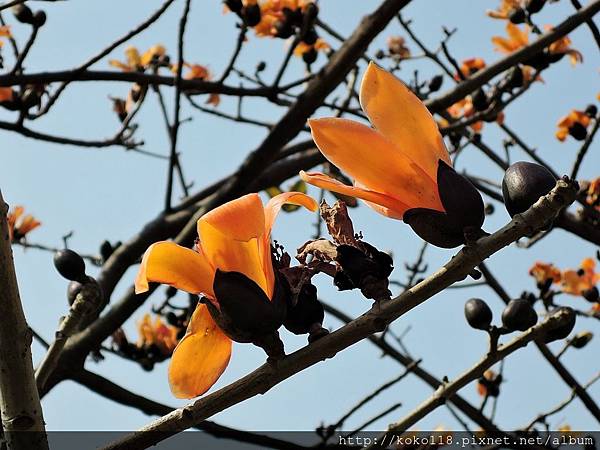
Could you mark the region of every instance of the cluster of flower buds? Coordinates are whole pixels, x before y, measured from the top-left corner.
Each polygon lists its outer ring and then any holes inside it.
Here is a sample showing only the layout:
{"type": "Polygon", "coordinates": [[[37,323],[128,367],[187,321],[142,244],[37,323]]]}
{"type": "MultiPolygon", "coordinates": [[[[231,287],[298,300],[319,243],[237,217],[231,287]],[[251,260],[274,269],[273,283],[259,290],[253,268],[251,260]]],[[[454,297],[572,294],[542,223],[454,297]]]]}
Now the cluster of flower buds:
{"type": "Polygon", "coordinates": [[[39,28],[43,26],[46,22],[46,13],[42,10],[40,10],[33,12],[28,6],[22,3],[13,7],[12,11],[15,17],[19,22],[23,23],[28,24],[35,28],[39,28]]]}
{"type": "MultiPolygon", "coordinates": [[[[538,320],[538,316],[533,306],[537,298],[532,295],[526,295],[519,298],[511,300],[505,307],[501,316],[502,324],[502,328],[496,328],[492,326],[493,315],[491,310],[484,300],[477,298],[469,299],[465,304],[464,311],[465,317],[468,323],[472,328],[489,332],[495,331],[501,334],[505,334],[517,331],[525,331],[537,324],[538,320]]],[[[568,319],[558,327],[547,332],[544,336],[544,342],[550,342],[566,338],[574,328],[576,317],[574,311],[570,308],[561,308],[567,311],[568,319]]]]}
{"type": "Polygon", "coordinates": [[[245,26],[253,28],[258,36],[268,36],[283,39],[287,39],[293,36],[297,36],[298,44],[294,53],[302,57],[305,62],[310,65],[317,59],[318,50],[323,50],[329,47],[319,37],[315,28],[315,24],[319,11],[318,6],[311,0],[266,1],[262,2],[255,0],[224,0],[225,6],[242,20],[245,26]]]}
{"type": "Polygon", "coordinates": [[[42,98],[46,91],[46,86],[42,84],[35,84],[31,85],[26,85],[19,90],[16,90],[10,87],[0,88],[0,106],[11,111],[17,111],[26,112],[35,107],[40,107],[42,98]]]}

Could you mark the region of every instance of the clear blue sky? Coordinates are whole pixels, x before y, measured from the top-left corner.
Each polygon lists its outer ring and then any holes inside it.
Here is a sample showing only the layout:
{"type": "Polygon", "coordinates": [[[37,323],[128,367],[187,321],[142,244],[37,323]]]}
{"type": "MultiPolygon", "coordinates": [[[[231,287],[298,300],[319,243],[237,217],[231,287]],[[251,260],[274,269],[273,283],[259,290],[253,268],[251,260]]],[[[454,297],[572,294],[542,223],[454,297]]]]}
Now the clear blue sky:
{"type": "MultiPolygon", "coordinates": [[[[0,183],[6,201],[25,205],[44,225],[29,236],[31,241],[60,246],[62,235],[73,229],[72,248],[94,254],[103,240],[127,240],[160,211],[164,198],[166,162],[115,148],[89,149],[47,144],[2,131],[0,183]]],[[[218,422],[248,430],[308,430],[335,421],[370,390],[399,374],[402,368],[365,342],[284,382],[265,395],[251,399],[214,417],[218,422]]],[[[584,53],[585,63],[573,69],[566,60],[544,73],[544,80],[508,109],[506,121],[560,172],[568,172],[579,145],[570,139],[562,145],[554,139],[555,122],[572,108],[584,108],[598,93],[598,50],[585,26],[572,33],[573,45],[584,53]]],[[[49,19],[25,64],[28,71],[57,70],[76,66],[157,9],[159,1],[131,2],[109,0],[102,2],[31,2],[34,8],[44,7],[49,19]]],[[[412,327],[404,340],[414,356],[423,358],[423,366],[438,376],[456,376],[479,359],[486,349],[486,336],[467,327],[462,312],[465,299],[478,295],[488,300],[498,322],[503,306],[488,288],[442,292],[394,324],[396,333],[412,327]]],[[[246,153],[263,140],[266,131],[198,114],[185,107],[181,116],[194,118],[181,127],[179,147],[186,175],[199,187],[233,171],[246,153]]],[[[415,1],[403,12],[429,46],[438,46],[442,25],[459,28],[449,47],[458,59],[482,55],[489,63],[501,57],[491,49],[490,36],[504,34],[503,23],[485,17],[484,9],[495,7],[496,1],[415,1]]],[[[516,428],[566,398],[570,393],[534,348],[525,348],[508,360],[497,415],[501,428],[516,428]]],[[[111,136],[119,126],[107,95],[126,96],[126,83],[88,83],[68,88],[52,113],[31,126],[50,133],[92,139],[111,136]]],[[[43,401],[45,419],[50,430],[124,430],[137,428],[151,420],[141,412],[112,403],[71,382],[61,383],[43,401]]],[[[47,338],[52,337],[58,318],[66,312],[65,283],[53,269],[50,254],[14,248],[22,299],[30,325],[47,338]]],[[[597,249],[558,229],[529,252],[511,246],[488,263],[513,296],[535,287],[526,272],[535,260],[556,261],[563,267],[574,267],[597,249]]],[[[223,69],[234,44],[234,17],[221,15],[220,1],[193,2],[185,51],[187,61],[206,64],[217,74],[223,69]]],[[[357,229],[379,248],[392,250],[396,260],[395,279],[405,281],[404,261],[414,260],[421,243],[404,223],[383,218],[364,206],[351,212],[357,229]]],[[[90,361],[85,366],[140,394],[171,405],[184,405],[171,397],[166,380],[166,362],[148,374],[136,364],[109,355],[100,365],[90,361]]],[[[400,401],[404,407],[374,424],[373,429],[384,429],[430,395],[430,389],[412,376],[348,421],[349,429],[400,401]]],[[[379,1],[321,0],[321,18],[347,36],[365,13],[375,8],[379,1]]],[[[136,121],[147,150],[167,154],[169,145],[155,97],[149,98],[136,121]]],[[[161,42],[175,56],[177,24],[183,4],[180,0],[152,27],[131,42],[142,50],[161,42]]],[[[257,40],[251,33],[240,62],[250,73],[260,58],[270,63],[264,78],[271,76],[285,53],[283,41],[257,40]]],[[[273,234],[292,251],[312,234],[314,217],[304,211],[279,217],[273,234]]],[[[265,360],[261,351],[249,345],[237,344],[229,367],[213,390],[251,371],[265,360]]],[[[585,349],[568,353],[563,359],[582,383],[597,373],[598,338],[585,349]]],[[[354,316],[371,306],[356,293],[338,293],[325,281],[319,285],[321,297],[354,316]]],[[[554,427],[568,422],[575,429],[595,429],[598,425],[577,400],[550,421],[554,427]]],[[[472,149],[467,150],[457,166],[501,181],[502,173],[472,149]]],[[[258,119],[274,120],[284,112],[263,103],[245,102],[245,113],[258,119]]],[[[441,424],[457,429],[458,424],[442,407],[418,424],[419,429],[429,429],[441,424]]],[[[540,23],[555,23],[571,11],[570,1],[549,5],[540,16],[540,23]]],[[[600,176],[598,146],[594,145],[581,172],[582,178],[600,176]]],[[[430,273],[452,256],[453,251],[430,249],[427,253],[430,273]]],[[[491,232],[509,219],[503,209],[486,219],[485,229],[491,232]]],[[[486,124],[486,141],[500,152],[501,138],[494,124],[486,124]]],[[[135,338],[135,323],[158,299],[151,299],[127,324],[128,335],[135,338]]],[[[385,36],[402,32],[394,22],[369,49],[371,53],[384,45],[385,36]]],[[[299,347],[305,340],[283,332],[288,352],[299,347]]],[[[133,281],[135,268],[129,271],[112,298],[116,299],[133,281]]],[[[27,34],[27,27],[17,24],[12,30],[22,46],[27,34]]],[[[460,394],[479,405],[474,385],[469,385],[460,394]]],[[[597,329],[597,322],[579,319],[576,330],[597,329]]],[[[564,302],[587,308],[584,299],[565,297],[564,302]]],[[[235,111],[235,101],[223,99],[223,111],[235,111]]],[[[299,77],[304,67],[296,61],[289,73],[299,77]]],[[[414,66],[408,65],[399,75],[408,80],[414,66]]],[[[432,66],[419,64],[426,74],[438,73],[432,66]]],[[[336,328],[339,323],[326,317],[325,327],[336,328]]],[[[123,45],[109,57],[123,58],[123,45]]],[[[43,353],[36,343],[33,354],[38,361],[43,353]]],[[[591,394],[600,399],[600,384],[591,389],[591,394]]],[[[10,65],[9,46],[3,47],[4,56],[10,65]]],[[[525,158],[515,148],[512,160],[525,158]]],[[[108,69],[106,59],[93,68],[108,69]]],[[[1,117],[13,117],[2,110],[1,117]]]]}

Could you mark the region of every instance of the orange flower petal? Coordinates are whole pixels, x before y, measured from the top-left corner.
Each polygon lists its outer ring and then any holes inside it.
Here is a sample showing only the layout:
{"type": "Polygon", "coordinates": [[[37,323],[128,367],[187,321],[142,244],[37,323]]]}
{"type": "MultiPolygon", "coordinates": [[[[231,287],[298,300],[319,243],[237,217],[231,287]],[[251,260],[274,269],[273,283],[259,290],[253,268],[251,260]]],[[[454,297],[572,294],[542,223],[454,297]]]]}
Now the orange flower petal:
{"type": "Polygon", "coordinates": [[[260,242],[261,257],[263,261],[268,286],[274,286],[275,279],[273,271],[273,267],[271,261],[271,231],[276,217],[284,204],[292,204],[302,206],[309,210],[315,212],[318,208],[318,204],[313,198],[305,194],[298,192],[286,192],[277,195],[270,199],[264,209],[265,219],[265,232],[260,242]]]}
{"type": "Polygon", "coordinates": [[[169,367],[169,383],[173,395],[178,398],[193,398],[206,392],[218,379],[224,371],[230,361],[232,342],[217,326],[205,305],[199,303],[193,314],[185,336],[179,343],[175,349],[169,367]]]}
{"type": "Polygon", "coordinates": [[[271,299],[274,286],[268,283],[267,273],[271,264],[271,260],[263,261],[262,254],[259,243],[265,234],[265,214],[262,202],[257,193],[246,195],[222,205],[206,214],[197,221],[198,231],[201,241],[201,248],[213,267],[226,271],[234,271],[242,273],[257,283],[271,299]]]}
{"type": "Polygon", "coordinates": [[[139,294],[149,290],[148,282],[156,282],[166,284],[187,292],[195,294],[201,293],[214,298],[212,287],[214,276],[214,270],[204,256],[192,250],[167,241],[161,241],[150,246],[145,253],[135,281],[135,292],[139,294]]]}
{"type": "Polygon", "coordinates": [[[360,123],[340,118],[326,118],[309,121],[314,141],[324,156],[330,161],[349,175],[357,182],[371,190],[399,200],[410,207],[423,207],[443,211],[436,183],[433,178],[380,133],[360,123]]]}
{"type": "Polygon", "coordinates": [[[437,177],[437,166],[440,158],[452,167],[449,155],[437,125],[430,112],[418,98],[399,80],[393,75],[373,63],[370,63],[363,78],[360,90],[360,102],[363,109],[367,114],[372,124],[390,141],[396,144],[400,151],[423,169],[434,181],[437,177]]]}
{"type": "Polygon", "coordinates": [[[345,195],[356,197],[361,199],[378,212],[388,217],[397,219],[401,219],[405,211],[411,208],[397,199],[365,188],[361,185],[353,186],[346,185],[328,176],[321,173],[307,173],[301,170],[300,176],[304,181],[320,188],[325,189],[345,195]]]}

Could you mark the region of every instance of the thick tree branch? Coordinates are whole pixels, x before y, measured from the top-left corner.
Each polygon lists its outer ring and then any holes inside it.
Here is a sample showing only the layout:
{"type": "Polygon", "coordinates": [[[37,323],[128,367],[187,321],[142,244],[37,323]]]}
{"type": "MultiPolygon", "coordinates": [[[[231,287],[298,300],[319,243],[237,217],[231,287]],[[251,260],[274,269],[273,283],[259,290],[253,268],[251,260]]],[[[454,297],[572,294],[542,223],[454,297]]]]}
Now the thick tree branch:
{"type": "Polygon", "coordinates": [[[8,207],[5,203],[0,192],[0,315],[2,322],[0,329],[0,405],[3,431],[11,450],[48,450],[48,445],[40,401],[34,377],[31,349],[32,333],[26,321],[20,300],[12,253],[7,220],[8,207]]]}

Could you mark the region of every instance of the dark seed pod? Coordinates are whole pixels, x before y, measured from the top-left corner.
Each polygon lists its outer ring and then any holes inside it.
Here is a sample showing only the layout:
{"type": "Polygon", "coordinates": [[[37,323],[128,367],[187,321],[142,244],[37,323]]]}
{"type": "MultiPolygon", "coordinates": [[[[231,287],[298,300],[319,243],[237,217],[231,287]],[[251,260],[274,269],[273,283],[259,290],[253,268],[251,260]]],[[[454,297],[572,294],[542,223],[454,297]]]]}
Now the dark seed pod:
{"type": "Polygon", "coordinates": [[[261,10],[259,4],[252,4],[254,5],[249,5],[242,8],[241,15],[243,19],[247,26],[253,27],[259,24],[261,20],[261,10]]]}
{"type": "Polygon", "coordinates": [[[261,61],[257,64],[256,68],[256,72],[258,73],[263,71],[266,69],[267,65],[265,61],[261,61]]]}
{"type": "Polygon", "coordinates": [[[502,314],[502,321],[504,326],[511,331],[525,331],[536,324],[538,319],[537,314],[530,303],[526,300],[518,298],[518,299],[511,300],[505,308],[502,314]]]}
{"type": "Polygon", "coordinates": [[[22,109],[27,110],[31,109],[31,108],[40,104],[40,94],[35,88],[30,87],[26,88],[21,96],[21,101],[22,109]]]}
{"type": "Polygon", "coordinates": [[[478,111],[485,111],[488,107],[489,104],[487,96],[483,89],[478,89],[472,96],[472,102],[475,110],[478,111]]]}
{"type": "Polygon", "coordinates": [[[15,17],[19,22],[32,25],[34,22],[34,16],[32,11],[29,7],[24,4],[20,4],[13,7],[12,11],[15,17]]]}
{"type": "Polygon", "coordinates": [[[237,342],[254,342],[260,338],[273,333],[281,326],[286,314],[286,290],[281,282],[276,282],[272,301],[267,297],[262,288],[249,278],[238,272],[225,272],[217,269],[213,285],[213,289],[220,308],[216,308],[209,300],[205,303],[215,321],[228,337],[237,342]]]}
{"type": "Polygon", "coordinates": [[[534,163],[521,161],[513,164],[506,170],[502,184],[502,190],[505,206],[510,216],[523,212],[530,208],[540,197],[546,195],[555,186],[556,180],[549,170],[542,166],[534,163]]]}
{"type": "Polygon", "coordinates": [[[229,10],[235,13],[240,13],[243,7],[243,5],[242,0],[224,0],[225,1],[223,3],[227,6],[229,10]]]}
{"type": "Polygon", "coordinates": [[[473,328],[481,330],[485,330],[489,329],[493,317],[492,312],[486,302],[478,298],[471,298],[465,304],[464,311],[465,317],[470,326],[473,328]]]}
{"type": "Polygon", "coordinates": [[[593,104],[590,104],[586,107],[585,112],[589,117],[593,118],[597,115],[598,111],[598,110],[597,106],[593,104]]]}
{"type": "Polygon", "coordinates": [[[435,92],[439,90],[442,86],[444,79],[443,75],[437,75],[435,76],[429,80],[428,84],[428,88],[430,92],[435,92]]]}
{"type": "Polygon", "coordinates": [[[316,3],[311,2],[306,5],[304,12],[304,16],[306,17],[306,20],[313,21],[317,18],[319,11],[319,9],[316,3]]]}
{"type": "Polygon", "coordinates": [[[592,303],[598,302],[600,299],[600,293],[597,287],[593,286],[592,288],[585,290],[582,294],[583,297],[588,301],[592,303]]]}
{"type": "Polygon", "coordinates": [[[567,338],[572,331],[576,323],[576,315],[572,308],[567,307],[563,307],[559,309],[569,315],[568,316],[564,324],[557,328],[548,331],[544,337],[544,342],[547,343],[567,338]]]}
{"type": "Polygon", "coordinates": [[[575,139],[579,141],[582,141],[586,139],[587,135],[587,130],[585,126],[578,122],[575,122],[569,129],[569,134],[575,139]]]}
{"type": "Polygon", "coordinates": [[[576,349],[580,349],[586,346],[593,338],[593,334],[589,331],[587,331],[579,333],[572,338],[571,341],[570,345],[576,349]]]}
{"type": "Polygon", "coordinates": [[[509,20],[514,24],[520,24],[524,22],[526,18],[526,16],[525,11],[521,8],[517,8],[513,10],[512,10],[509,16],[509,20]]]}
{"type": "Polygon", "coordinates": [[[531,14],[534,14],[540,11],[544,6],[546,2],[546,0],[528,0],[526,3],[526,7],[527,11],[531,14]]]}
{"type": "Polygon", "coordinates": [[[385,52],[383,50],[379,49],[375,54],[375,58],[378,59],[383,59],[385,56],[385,52]]]}
{"type": "Polygon", "coordinates": [[[287,314],[284,323],[285,328],[297,335],[310,333],[312,329],[319,328],[320,330],[324,317],[324,310],[322,305],[317,298],[317,289],[313,284],[307,283],[302,286],[295,305],[288,304],[287,314]]]}
{"type": "Polygon", "coordinates": [[[309,28],[306,33],[302,36],[302,42],[307,43],[305,44],[311,45],[315,44],[318,38],[318,34],[316,32],[314,28],[309,28]]]}
{"type": "Polygon", "coordinates": [[[507,88],[514,89],[522,87],[524,81],[522,68],[520,66],[516,66],[511,69],[508,79],[507,84],[507,88]]]}
{"type": "Polygon", "coordinates": [[[85,263],[82,257],[77,253],[69,249],[64,249],[55,253],[53,259],[55,267],[62,276],[67,279],[73,281],[85,282],[87,278],[85,274],[85,263]]]}
{"type": "Polygon", "coordinates": [[[32,25],[38,28],[42,27],[46,22],[47,18],[46,14],[43,10],[39,10],[34,13],[33,21],[32,25]]]}
{"type": "Polygon", "coordinates": [[[290,37],[294,34],[294,30],[289,21],[285,20],[280,20],[275,23],[274,27],[276,31],[276,35],[275,36],[282,39],[286,39],[290,37]]]}
{"type": "Polygon", "coordinates": [[[305,63],[309,65],[315,62],[317,58],[318,55],[316,49],[313,47],[307,51],[302,54],[302,57],[305,63]]]}

